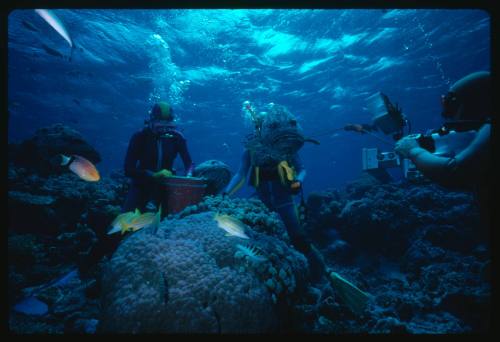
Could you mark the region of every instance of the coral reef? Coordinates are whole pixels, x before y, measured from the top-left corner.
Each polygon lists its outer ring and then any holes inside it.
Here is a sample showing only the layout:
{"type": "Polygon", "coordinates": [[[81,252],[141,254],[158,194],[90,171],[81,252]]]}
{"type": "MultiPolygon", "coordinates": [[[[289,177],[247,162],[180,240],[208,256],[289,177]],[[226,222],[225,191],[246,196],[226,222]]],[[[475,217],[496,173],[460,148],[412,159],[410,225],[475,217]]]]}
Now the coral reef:
{"type": "Polygon", "coordinates": [[[245,199],[239,198],[229,199],[219,195],[217,196],[206,196],[201,202],[196,205],[189,206],[180,212],[174,215],[170,215],[169,218],[180,218],[197,213],[211,211],[229,215],[234,217],[246,224],[252,227],[253,230],[275,237],[288,243],[291,242],[285,227],[278,214],[269,210],[262,201],[256,198],[245,199]]]}
{"type": "MultiPolygon", "coordinates": [[[[65,316],[74,316],[76,310],[93,320],[98,314],[87,314],[98,309],[96,299],[100,281],[99,265],[104,255],[113,252],[116,242],[105,236],[109,224],[120,210],[128,185],[127,179],[119,172],[114,172],[108,177],[103,177],[98,183],[88,183],[69,172],[61,173],[56,171],[47,173],[51,168],[40,168],[35,162],[26,164],[26,158],[47,160],[53,152],[76,153],[95,161],[100,159],[91,146],[84,141],[79,134],[63,126],[57,125],[51,127],[37,131],[36,135],[22,146],[9,145],[10,159],[8,170],[8,214],[9,305],[13,305],[26,297],[26,291],[32,288],[43,287],[64,274],[71,268],[78,266],[82,282],[86,284],[84,288],[76,290],[75,294],[83,309],[67,304],[62,300],[57,302],[61,309],[56,309],[49,299],[49,314],[38,318],[31,317],[13,312],[9,325],[12,330],[18,332],[62,332],[69,328],[65,316]],[[27,155],[26,145],[33,146],[32,155],[27,155]],[[60,311],[58,318],[53,317],[54,310],[60,311]]],[[[74,329],[90,331],[92,323],[80,321],[74,329]]]]}
{"type": "Polygon", "coordinates": [[[89,144],[85,141],[81,134],[67,126],[60,124],[54,124],[54,125],[38,129],[35,133],[33,137],[24,141],[18,145],[11,144],[9,147],[10,154],[9,159],[13,160],[16,164],[29,168],[38,173],[45,175],[56,172],[62,172],[61,168],[54,164],[53,157],[59,154],[69,155],[74,154],[79,155],[86,158],[95,164],[101,160],[99,153],[89,144]]]}
{"type": "Polygon", "coordinates": [[[237,255],[237,245],[245,242],[235,237],[227,237],[214,220],[215,212],[206,212],[177,219],[171,219],[163,221],[156,235],[146,231],[139,231],[130,236],[120,245],[107,266],[103,280],[102,320],[98,330],[105,332],[229,333],[260,333],[277,331],[279,324],[277,304],[286,305],[303,286],[307,262],[304,256],[287,246],[284,242],[251,229],[247,232],[253,245],[258,247],[266,258],[257,262],[242,255],[237,255]]]}
{"type": "Polygon", "coordinates": [[[231,178],[231,173],[230,169],[228,165],[218,160],[208,160],[196,166],[193,172],[193,176],[198,177],[205,178],[207,181],[206,195],[215,195],[221,192],[223,188],[225,188],[229,182],[231,178]]]}
{"type": "MultiPolygon", "coordinates": [[[[344,333],[458,333],[487,332],[491,330],[491,256],[489,231],[480,224],[478,210],[470,193],[449,191],[430,183],[415,184],[403,182],[383,183],[366,174],[342,189],[332,189],[308,195],[304,227],[333,270],[373,296],[364,315],[355,315],[338,300],[335,291],[325,279],[311,284],[306,257],[294,249],[281,219],[258,199],[226,198],[211,195],[164,220],[156,234],[142,230],[122,236],[107,236],[108,226],[119,212],[128,188],[128,181],[121,172],[115,172],[96,183],[86,183],[70,172],[51,171],[47,158],[76,139],[79,150],[69,151],[93,159],[91,150],[74,134],[63,127],[56,126],[38,132],[29,144],[10,146],[8,176],[8,258],[9,328],[14,333],[179,332],[220,332],[233,333],[256,332],[344,333]],[[226,236],[214,220],[215,213],[231,215],[244,223],[249,240],[226,236]],[[37,302],[47,306],[47,313],[38,316],[26,314],[37,302]],[[42,162],[27,162],[26,145],[40,146],[31,150],[42,162]],[[23,302],[28,309],[24,313],[15,311],[15,304],[32,296],[37,300],[23,302]],[[54,138],[60,148],[56,151],[43,147],[54,138]],[[78,277],[66,277],[74,269],[78,270],[78,277]]],[[[214,194],[225,181],[224,163],[211,161],[199,165],[198,171],[215,172],[214,194]]]]}
{"type": "MultiPolygon", "coordinates": [[[[470,193],[448,191],[434,184],[412,184],[401,182],[382,184],[359,181],[360,191],[355,182],[347,187],[345,192],[327,191],[310,195],[307,202],[311,213],[307,225],[308,230],[321,248],[328,263],[347,272],[358,269],[362,276],[350,278],[373,295],[374,300],[365,318],[349,326],[356,332],[391,333],[453,333],[486,331],[490,330],[491,298],[489,234],[480,223],[478,211],[470,193]]],[[[319,324],[317,318],[315,327],[322,331],[338,331],[339,323],[319,324]]]]}

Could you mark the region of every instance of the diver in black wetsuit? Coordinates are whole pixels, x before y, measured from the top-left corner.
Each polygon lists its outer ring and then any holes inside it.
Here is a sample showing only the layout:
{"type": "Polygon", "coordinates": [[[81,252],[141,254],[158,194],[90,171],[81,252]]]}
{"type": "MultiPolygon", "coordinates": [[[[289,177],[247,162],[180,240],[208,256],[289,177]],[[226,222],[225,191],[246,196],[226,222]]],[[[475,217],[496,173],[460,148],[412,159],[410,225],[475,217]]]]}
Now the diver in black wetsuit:
{"type": "Polygon", "coordinates": [[[147,127],[136,133],[131,137],[125,159],[124,168],[126,176],[132,179],[129,191],[122,209],[123,212],[134,211],[136,208],[143,212],[148,201],[153,200],[158,204],[162,204],[162,217],[166,216],[166,203],[164,203],[166,196],[162,196],[162,189],[157,181],[176,173],[172,168],[175,158],[180,155],[184,164],[186,176],[191,176],[194,166],[188,151],[186,140],[182,134],[178,131],[173,123],[174,116],[171,106],[165,102],[159,102],[154,105],[150,113],[150,119],[147,127]]]}
{"type": "Polygon", "coordinates": [[[409,158],[426,177],[447,188],[473,191],[477,200],[485,229],[491,227],[490,216],[491,167],[492,153],[490,140],[491,130],[492,106],[491,77],[489,72],[475,72],[464,77],[452,85],[448,93],[442,96],[443,110],[441,114],[447,121],[441,130],[456,130],[457,132],[473,130],[477,131],[476,135],[466,148],[454,156],[448,157],[438,156],[425,149],[414,136],[408,136],[398,141],[395,147],[395,151],[405,158],[409,158]]]}

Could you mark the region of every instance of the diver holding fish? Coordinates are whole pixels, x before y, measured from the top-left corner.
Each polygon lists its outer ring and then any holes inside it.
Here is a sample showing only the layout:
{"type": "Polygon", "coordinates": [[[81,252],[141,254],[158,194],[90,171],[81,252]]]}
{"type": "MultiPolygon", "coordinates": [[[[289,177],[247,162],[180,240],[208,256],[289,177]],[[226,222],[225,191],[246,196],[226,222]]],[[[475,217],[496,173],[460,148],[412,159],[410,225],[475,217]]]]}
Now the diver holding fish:
{"type": "MultiPolygon", "coordinates": [[[[318,281],[327,274],[332,285],[348,307],[355,312],[362,312],[367,302],[368,295],[327,267],[321,254],[315,247],[302,228],[294,199],[294,195],[302,194],[302,185],[306,172],[299,157],[298,152],[305,142],[319,144],[319,142],[305,137],[295,117],[283,106],[272,103],[268,105],[268,111],[257,113],[249,101],[245,101],[243,105],[244,115],[254,123],[254,133],[247,136],[244,143],[245,148],[238,171],[223,192],[223,196],[234,194],[242,187],[249,173],[249,184],[256,189],[258,197],[269,209],[277,212],[284,223],[288,233],[295,248],[304,254],[308,260],[313,281],[318,281]]],[[[222,221],[219,216],[217,220],[222,221]]]]}

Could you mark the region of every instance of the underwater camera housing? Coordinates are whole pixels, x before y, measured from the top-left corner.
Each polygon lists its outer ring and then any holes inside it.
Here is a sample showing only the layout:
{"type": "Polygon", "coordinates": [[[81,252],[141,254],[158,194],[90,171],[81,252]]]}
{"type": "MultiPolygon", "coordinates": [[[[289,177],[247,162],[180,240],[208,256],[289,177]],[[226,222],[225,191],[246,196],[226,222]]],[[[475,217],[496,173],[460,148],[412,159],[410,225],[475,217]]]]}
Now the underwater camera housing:
{"type": "Polygon", "coordinates": [[[395,140],[399,140],[403,135],[403,129],[406,125],[410,126],[409,122],[396,102],[394,106],[389,99],[388,96],[381,92],[378,92],[368,98],[368,106],[370,110],[374,115],[372,119],[373,126],[375,127],[387,135],[392,133],[395,140]]]}
{"type": "MultiPolygon", "coordinates": [[[[415,138],[420,146],[433,154],[437,156],[452,158],[466,148],[473,140],[477,134],[476,130],[459,131],[440,128],[424,135],[425,134],[414,134],[408,136],[415,138]]],[[[375,172],[378,170],[397,167],[402,167],[405,178],[412,181],[419,181],[424,179],[423,174],[419,171],[411,160],[401,158],[394,152],[382,152],[377,148],[363,148],[362,153],[362,162],[364,171],[375,172]]]]}
{"type": "MultiPolygon", "coordinates": [[[[382,152],[377,148],[362,148],[362,163],[363,171],[365,171],[380,179],[381,175],[385,175],[387,169],[391,168],[402,167],[404,176],[407,179],[413,181],[418,181],[424,178],[420,171],[416,167],[409,159],[401,159],[394,151],[382,152]]],[[[387,174],[386,176],[387,181],[389,176],[387,174]]]]}

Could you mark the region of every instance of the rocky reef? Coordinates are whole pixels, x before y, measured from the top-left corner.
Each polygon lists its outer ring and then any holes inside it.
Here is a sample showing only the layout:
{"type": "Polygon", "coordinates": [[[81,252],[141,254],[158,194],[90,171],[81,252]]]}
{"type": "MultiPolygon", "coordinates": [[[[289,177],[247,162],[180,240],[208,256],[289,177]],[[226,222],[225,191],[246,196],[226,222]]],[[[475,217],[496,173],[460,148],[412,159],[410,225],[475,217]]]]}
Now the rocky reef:
{"type": "MultiPolygon", "coordinates": [[[[306,227],[330,264],[340,269],[359,270],[351,275],[361,286],[372,294],[374,299],[365,319],[359,322],[356,331],[383,333],[446,333],[487,332],[491,327],[491,259],[489,243],[489,233],[480,223],[479,212],[470,193],[448,191],[432,183],[414,184],[402,182],[386,184],[367,184],[366,179],[359,186],[352,184],[343,191],[334,190],[311,194],[308,198],[309,215],[306,227]]],[[[337,331],[338,327],[332,322],[328,331],[337,331]]]]}
{"type": "Polygon", "coordinates": [[[214,220],[214,211],[187,216],[181,219],[165,220],[156,234],[143,230],[127,238],[120,246],[111,259],[104,273],[101,332],[149,333],[154,332],[179,333],[262,333],[278,331],[280,319],[278,305],[286,305],[305,283],[307,263],[304,257],[282,241],[249,228],[246,232],[250,240],[227,236],[214,220]],[[259,251],[259,257],[248,251],[248,246],[259,251]]]}
{"type": "Polygon", "coordinates": [[[221,192],[223,188],[227,186],[231,178],[231,171],[228,165],[220,161],[216,160],[208,160],[196,166],[193,172],[193,176],[203,178],[207,180],[206,195],[215,195],[221,192]]]}
{"type": "MultiPolygon", "coordinates": [[[[259,333],[274,332],[297,333],[468,333],[491,331],[491,252],[489,231],[481,227],[478,210],[470,193],[449,191],[431,183],[414,184],[405,182],[381,183],[375,179],[365,176],[341,189],[331,189],[309,195],[303,225],[331,268],[372,295],[364,315],[355,315],[341,302],[327,280],[311,283],[307,259],[293,247],[281,219],[258,199],[231,198],[207,195],[202,201],[166,218],[155,234],[147,229],[124,235],[106,235],[109,225],[119,212],[128,188],[128,180],[118,171],[96,183],[86,183],[70,172],[59,171],[52,173],[42,164],[22,162],[22,149],[16,145],[9,151],[8,188],[8,262],[9,330],[15,333],[131,333],[154,332],[181,333],[259,333]],[[248,239],[227,236],[214,219],[215,213],[230,215],[244,223],[248,239]]],[[[29,141],[47,141],[40,135],[61,134],[70,130],[59,127],[38,131],[38,138],[29,141]]],[[[227,170],[223,164],[210,162],[206,170],[222,170],[215,179],[225,181],[220,175],[227,170]]],[[[56,151],[74,153],[69,146],[56,151]]],[[[92,158],[81,149],[80,155],[92,158]]],[[[214,182],[215,190],[222,183],[214,182]]]]}
{"type": "Polygon", "coordinates": [[[84,138],[80,133],[69,127],[62,124],[54,124],[54,125],[38,129],[32,137],[19,144],[9,144],[9,158],[17,165],[30,169],[30,171],[46,176],[57,172],[61,173],[62,171],[54,161],[54,157],[60,154],[70,155],[72,154],[79,155],[89,160],[95,164],[101,161],[100,155],[84,138]]]}
{"type": "Polygon", "coordinates": [[[9,305],[13,306],[36,293],[36,297],[49,304],[47,314],[39,317],[21,313],[11,310],[9,326],[16,333],[38,332],[91,331],[83,322],[73,324],[79,320],[96,320],[98,311],[97,301],[100,284],[100,264],[107,254],[111,254],[119,241],[105,236],[109,224],[120,211],[128,186],[128,181],[121,172],[115,172],[96,183],[85,182],[69,171],[52,166],[50,159],[59,153],[78,154],[96,162],[100,160],[99,154],[75,131],[63,125],[55,125],[36,131],[35,136],[17,145],[9,145],[8,186],[8,277],[9,305]],[[77,281],[61,286],[47,286],[53,282],[64,277],[72,270],[77,270],[77,281]]]}

